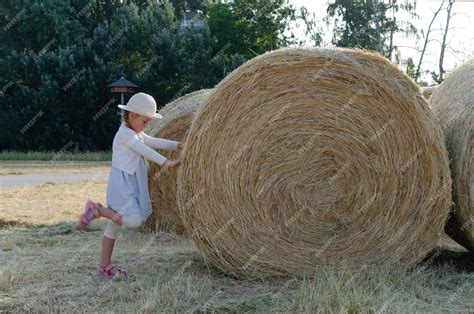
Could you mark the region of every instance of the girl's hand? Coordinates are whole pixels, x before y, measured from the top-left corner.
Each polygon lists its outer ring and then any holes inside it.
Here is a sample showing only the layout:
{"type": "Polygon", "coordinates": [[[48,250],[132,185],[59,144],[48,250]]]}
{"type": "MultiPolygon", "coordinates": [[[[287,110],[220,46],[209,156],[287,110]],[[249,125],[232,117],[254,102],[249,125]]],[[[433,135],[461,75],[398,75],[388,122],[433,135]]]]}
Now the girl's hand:
{"type": "Polygon", "coordinates": [[[185,143],[181,142],[179,144],[178,142],[177,148],[180,149],[185,145],[183,144],[185,143]]]}
{"type": "Polygon", "coordinates": [[[182,160],[180,159],[176,159],[178,160],[171,160],[173,161],[168,160],[163,164],[163,168],[167,169],[169,168],[173,168],[179,165],[180,163],[181,165],[182,160]]]}

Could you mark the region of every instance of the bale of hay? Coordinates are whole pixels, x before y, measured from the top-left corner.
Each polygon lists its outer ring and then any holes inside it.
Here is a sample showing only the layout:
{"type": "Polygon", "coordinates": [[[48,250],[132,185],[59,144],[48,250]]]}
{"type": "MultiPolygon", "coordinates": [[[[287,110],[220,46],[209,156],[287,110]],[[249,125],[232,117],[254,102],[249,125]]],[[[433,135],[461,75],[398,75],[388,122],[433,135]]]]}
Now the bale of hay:
{"type": "Polygon", "coordinates": [[[434,91],[430,99],[430,105],[435,114],[439,119],[444,130],[446,143],[451,163],[451,170],[453,185],[453,195],[454,209],[446,226],[446,232],[458,242],[470,250],[474,252],[474,59],[471,59],[453,72],[434,91]]]}
{"type": "Polygon", "coordinates": [[[414,266],[435,246],[442,233],[449,210],[451,193],[448,160],[442,133],[416,84],[387,60],[379,55],[359,50],[294,48],[278,50],[255,58],[235,70],[215,88],[208,101],[196,114],[183,153],[186,157],[178,172],[178,205],[184,224],[206,261],[223,271],[244,278],[275,276],[301,276],[311,274],[322,265],[358,267],[377,264],[414,266]]]}
{"type": "Polygon", "coordinates": [[[177,117],[185,115],[191,113],[195,113],[200,106],[207,101],[211,89],[204,89],[196,91],[187,94],[181,97],[174,99],[164,106],[159,112],[163,117],[162,119],[153,120],[150,124],[147,129],[147,133],[153,135],[153,136],[159,133],[161,129],[166,128],[169,122],[177,117]]]}
{"type": "MultiPolygon", "coordinates": [[[[164,170],[156,164],[148,163],[148,182],[153,209],[153,213],[143,226],[154,231],[173,232],[180,234],[184,233],[185,229],[180,219],[176,201],[176,186],[177,168],[164,170]]],[[[163,118],[152,122],[148,128],[147,133],[155,137],[183,141],[185,138],[185,132],[190,128],[194,113],[207,99],[211,90],[207,89],[198,91],[188,94],[173,101],[168,104],[159,111],[163,118]]],[[[169,159],[178,159],[180,151],[174,151],[156,150],[169,159]]]]}
{"type": "Polygon", "coordinates": [[[435,86],[429,86],[427,87],[423,87],[422,89],[422,93],[425,98],[425,99],[429,99],[431,96],[434,90],[435,90],[435,86]]]}

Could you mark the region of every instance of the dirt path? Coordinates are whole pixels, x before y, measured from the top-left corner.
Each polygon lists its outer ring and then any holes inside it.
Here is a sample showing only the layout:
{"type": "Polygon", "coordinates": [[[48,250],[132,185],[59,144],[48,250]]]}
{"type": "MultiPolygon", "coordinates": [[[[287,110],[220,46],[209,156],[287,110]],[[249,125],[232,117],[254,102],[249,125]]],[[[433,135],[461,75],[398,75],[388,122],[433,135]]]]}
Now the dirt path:
{"type": "Polygon", "coordinates": [[[76,182],[86,180],[100,180],[107,179],[110,169],[110,162],[94,162],[72,161],[0,161],[0,189],[4,189],[29,186],[38,186],[48,182],[53,183],[57,183],[76,182]]]}
{"type": "Polygon", "coordinates": [[[0,175],[0,189],[19,187],[28,186],[38,186],[48,182],[56,183],[75,182],[85,180],[96,180],[107,179],[109,173],[98,173],[91,172],[87,173],[36,173],[13,175],[0,175]]]}

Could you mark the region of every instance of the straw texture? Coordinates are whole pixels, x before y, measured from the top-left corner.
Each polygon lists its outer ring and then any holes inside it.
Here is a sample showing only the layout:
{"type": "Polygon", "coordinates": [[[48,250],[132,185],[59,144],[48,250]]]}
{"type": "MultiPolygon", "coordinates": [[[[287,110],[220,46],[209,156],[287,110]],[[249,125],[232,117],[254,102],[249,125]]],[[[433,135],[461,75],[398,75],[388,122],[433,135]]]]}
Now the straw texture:
{"type": "Polygon", "coordinates": [[[441,132],[416,84],[383,57],[359,50],[294,48],[274,51],[255,58],[235,70],[215,88],[208,101],[196,114],[183,153],[186,157],[178,172],[178,205],[184,224],[206,261],[225,272],[244,278],[311,275],[317,268],[326,265],[361,267],[376,264],[415,265],[434,247],[443,230],[450,203],[450,178],[447,154],[441,132]]]}
{"type": "MultiPolygon", "coordinates": [[[[177,182],[177,168],[164,170],[156,164],[150,162],[148,173],[148,182],[153,209],[153,213],[144,225],[144,227],[157,232],[174,232],[180,234],[184,234],[185,230],[178,212],[176,200],[177,182]]],[[[181,142],[185,140],[185,132],[190,128],[194,114],[199,107],[207,100],[210,90],[201,90],[186,95],[171,102],[161,109],[159,113],[163,115],[163,119],[153,121],[148,128],[148,133],[155,137],[176,140],[181,142]]],[[[180,151],[176,151],[156,150],[169,159],[178,159],[180,151]]]]}
{"type": "Polygon", "coordinates": [[[191,113],[195,113],[200,106],[207,101],[211,89],[204,89],[202,90],[195,91],[173,100],[160,109],[159,113],[164,117],[162,119],[152,120],[147,130],[147,134],[156,135],[163,128],[167,127],[169,121],[174,119],[177,117],[191,113]]]}
{"type": "Polygon", "coordinates": [[[471,59],[449,75],[446,79],[433,93],[430,99],[430,106],[439,119],[445,132],[446,144],[451,162],[451,170],[453,182],[453,192],[454,210],[446,226],[446,232],[458,242],[470,250],[474,251],[474,138],[474,59],[471,59]]]}

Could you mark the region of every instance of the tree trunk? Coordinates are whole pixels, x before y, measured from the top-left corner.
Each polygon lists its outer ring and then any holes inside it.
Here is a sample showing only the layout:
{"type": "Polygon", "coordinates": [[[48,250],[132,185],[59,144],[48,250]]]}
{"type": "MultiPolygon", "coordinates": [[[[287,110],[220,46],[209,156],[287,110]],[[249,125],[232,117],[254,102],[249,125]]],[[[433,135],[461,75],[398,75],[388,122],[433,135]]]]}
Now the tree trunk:
{"type": "Polygon", "coordinates": [[[377,7],[378,1],[376,0],[372,0],[372,10],[374,15],[375,25],[376,29],[378,46],[379,52],[383,55],[384,55],[384,51],[383,46],[381,35],[380,24],[379,26],[377,7]]]}
{"type": "MultiPolygon", "coordinates": [[[[390,34],[388,56],[390,60],[392,60],[393,50],[393,38],[395,30],[395,27],[391,27],[390,30],[390,34]]],[[[389,0],[389,6],[392,12],[392,17],[394,25],[396,25],[396,19],[395,14],[396,8],[395,10],[395,5],[393,2],[393,0],[389,0]]]]}
{"type": "Polygon", "coordinates": [[[434,14],[432,19],[428,27],[424,43],[422,51],[420,57],[415,74],[415,81],[418,81],[418,79],[420,75],[420,71],[423,58],[426,51],[427,45],[429,41],[429,38],[432,26],[437,16],[441,10],[444,4],[444,0],[443,0],[439,8],[434,14]]]}
{"type": "Polygon", "coordinates": [[[451,10],[455,0],[449,0],[447,10],[447,14],[446,27],[444,32],[440,55],[439,64],[439,79],[440,83],[443,79],[444,75],[445,72],[443,67],[444,57],[446,47],[446,43],[447,35],[449,29],[449,25],[451,17],[451,10]]]}

